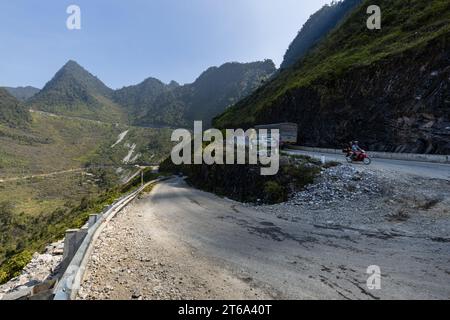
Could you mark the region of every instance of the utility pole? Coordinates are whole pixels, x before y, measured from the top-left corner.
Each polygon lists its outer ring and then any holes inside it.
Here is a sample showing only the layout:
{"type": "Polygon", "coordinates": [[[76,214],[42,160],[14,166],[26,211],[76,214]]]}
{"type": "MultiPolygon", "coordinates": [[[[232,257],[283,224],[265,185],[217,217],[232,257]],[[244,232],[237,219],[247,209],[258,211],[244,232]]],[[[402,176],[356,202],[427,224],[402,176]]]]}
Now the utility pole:
{"type": "Polygon", "coordinates": [[[144,171],[145,170],[141,169],[141,186],[145,185],[144,184],[144,171]]]}

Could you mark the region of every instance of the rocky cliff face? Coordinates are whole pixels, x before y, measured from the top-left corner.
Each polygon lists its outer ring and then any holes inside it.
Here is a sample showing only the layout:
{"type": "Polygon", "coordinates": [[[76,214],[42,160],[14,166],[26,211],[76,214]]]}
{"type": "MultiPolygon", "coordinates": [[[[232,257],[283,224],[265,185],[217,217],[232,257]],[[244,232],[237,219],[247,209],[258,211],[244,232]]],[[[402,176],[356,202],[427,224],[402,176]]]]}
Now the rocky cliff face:
{"type": "Polygon", "coordinates": [[[278,108],[271,108],[259,113],[256,119],[256,123],[280,121],[293,121],[299,124],[299,143],[312,146],[333,147],[357,139],[366,147],[375,151],[383,151],[450,154],[450,35],[446,34],[419,49],[410,50],[391,58],[382,60],[367,67],[359,67],[349,70],[341,77],[328,81],[320,80],[309,86],[290,90],[279,103],[278,108]]]}

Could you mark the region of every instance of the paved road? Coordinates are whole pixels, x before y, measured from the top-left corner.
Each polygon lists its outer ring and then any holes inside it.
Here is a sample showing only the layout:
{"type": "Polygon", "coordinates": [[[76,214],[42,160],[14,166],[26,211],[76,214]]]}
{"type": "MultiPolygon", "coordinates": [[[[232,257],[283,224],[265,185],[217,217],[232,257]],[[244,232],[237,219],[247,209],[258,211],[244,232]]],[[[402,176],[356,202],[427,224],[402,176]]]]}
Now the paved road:
{"type": "MultiPolygon", "coordinates": [[[[450,239],[434,239],[423,235],[382,232],[377,230],[361,229],[331,225],[288,222],[231,201],[188,187],[182,179],[173,179],[157,185],[151,195],[139,201],[140,213],[143,217],[139,224],[151,234],[157,234],[161,229],[179,246],[187,245],[210,264],[212,268],[222,268],[230,271],[240,279],[244,279],[256,288],[266,290],[273,298],[307,299],[450,299],[450,239]],[[366,283],[368,276],[366,272],[369,265],[378,265],[382,271],[381,290],[369,290],[366,283]]],[[[182,272],[189,273],[193,271],[187,268],[182,272]]]]}
{"type": "MultiPolygon", "coordinates": [[[[443,164],[424,162],[400,160],[384,159],[375,158],[377,159],[372,159],[372,163],[370,167],[410,174],[416,175],[428,178],[443,179],[450,180],[450,164],[443,164]]],[[[325,157],[326,161],[337,161],[345,163],[346,162],[344,154],[340,155],[325,153],[311,152],[307,151],[295,150],[286,150],[286,152],[290,154],[306,155],[319,158],[325,157]]],[[[360,164],[354,164],[363,167],[366,165],[360,164]]]]}

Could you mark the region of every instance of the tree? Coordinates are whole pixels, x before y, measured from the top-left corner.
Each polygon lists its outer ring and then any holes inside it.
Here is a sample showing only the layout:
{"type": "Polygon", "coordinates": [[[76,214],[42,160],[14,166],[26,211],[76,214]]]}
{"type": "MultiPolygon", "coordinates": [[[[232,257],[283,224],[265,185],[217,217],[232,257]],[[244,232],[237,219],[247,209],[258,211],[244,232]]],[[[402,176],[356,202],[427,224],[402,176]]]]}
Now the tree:
{"type": "Polygon", "coordinates": [[[11,224],[13,217],[13,211],[14,207],[12,203],[8,201],[3,201],[5,202],[0,202],[0,227],[3,227],[11,224]]]}

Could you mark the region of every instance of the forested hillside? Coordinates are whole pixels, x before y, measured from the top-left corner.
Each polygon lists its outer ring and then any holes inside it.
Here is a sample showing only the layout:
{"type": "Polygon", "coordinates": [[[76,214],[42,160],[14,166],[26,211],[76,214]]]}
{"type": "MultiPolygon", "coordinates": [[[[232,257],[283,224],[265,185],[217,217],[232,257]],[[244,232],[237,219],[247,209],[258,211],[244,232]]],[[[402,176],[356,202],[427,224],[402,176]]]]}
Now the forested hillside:
{"type": "Polygon", "coordinates": [[[342,1],[334,1],[330,4],[324,6],[310,17],[299,32],[297,36],[290,45],[284,57],[284,60],[280,67],[281,69],[285,69],[293,65],[302,58],[303,58],[307,51],[320,42],[323,38],[327,36],[331,30],[335,28],[354,8],[362,2],[362,0],[344,0],[342,1]]]}
{"type": "Polygon", "coordinates": [[[30,122],[31,118],[29,113],[25,106],[21,103],[4,89],[0,87],[0,126],[1,124],[13,127],[24,127],[30,122]]]}

